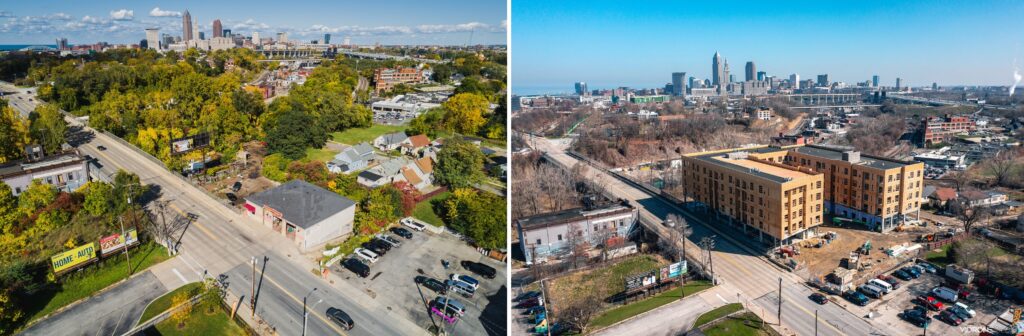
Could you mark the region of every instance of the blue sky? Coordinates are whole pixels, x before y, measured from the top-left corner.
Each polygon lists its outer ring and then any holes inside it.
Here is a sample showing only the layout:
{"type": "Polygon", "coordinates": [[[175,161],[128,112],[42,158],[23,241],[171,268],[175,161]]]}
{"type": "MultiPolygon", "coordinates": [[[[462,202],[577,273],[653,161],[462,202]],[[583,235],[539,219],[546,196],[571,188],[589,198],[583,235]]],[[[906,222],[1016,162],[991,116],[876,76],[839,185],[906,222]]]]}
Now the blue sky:
{"type": "Polygon", "coordinates": [[[67,37],[72,45],[104,41],[115,43],[137,43],[144,38],[144,28],[159,27],[162,33],[181,35],[181,13],[187,9],[208,37],[211,33],[212,20],[220,19],[225,29],[247,34],[257,30],[265,38],[282,31],[289,32],[289,38],[302,40],[321,39],[324,33],[331,33],[332,42],[341,42],[344,36],[350,36],[353,44],[447,44],[462,45],[469,42],[472,31],[472,44],[506,44],[507,5],[505,0],[415,1],[312,1],[304,0],[270,1],[259,0],[237,1],[216,0],[204,1],[123,1],[70,1],[30,0],[26,1],[4,1],[0,6],[0,44],[53,44],[57,37],[67,37]]]}
{"type": "Polygon", "coordinates": [[[877,73],[883,85],[894,85],[896,76],[911,85],[958,84],[1011,85],[1014,63],[1024,71],[1024,1],[700,1],[593,1],[583,2],[528,0],[512,0],[511,80],[514,92],[534,91],[541,87],[555,89],[559,92],[571,91],[574,81],[587,81],[590,88],[605,88],[617,86],[648,87],[664,86],[673,71],[686,71],[688,77],[711,78],[711,57],[718,51],[728,59],[732,73],[741,79],[746,61],[754,61],[759,71],[781,77],[796,73],[804,79],[827,73],[833,81],[855,82],[868,80],[877,73]]]}

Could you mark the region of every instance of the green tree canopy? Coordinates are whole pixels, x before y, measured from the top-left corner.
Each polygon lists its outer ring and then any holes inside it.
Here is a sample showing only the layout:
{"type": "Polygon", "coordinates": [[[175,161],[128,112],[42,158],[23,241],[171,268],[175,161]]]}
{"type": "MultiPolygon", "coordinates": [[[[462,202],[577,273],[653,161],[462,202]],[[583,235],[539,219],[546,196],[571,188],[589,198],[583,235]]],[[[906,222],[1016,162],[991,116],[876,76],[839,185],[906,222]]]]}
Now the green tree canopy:
{"type": "Polygon", "coordinates": [[[458,137],[453,137],[446,140],[445,145],[437,154],[438,161],[434,170],[435,180],[440,184],[453,188],[462,188],[469,187],[482,180],[483,175],[484,156],[480,149],[470,142],[465,141],[458,137]]]}
{"type": "Polygon", "coordinates": [[[65,137],[67,130],[67,123],[64,118],[55,105],[49,104],[40,104],[30,115],[30,134],[33,140],[42,145],[47,153],[53,153],[59,151],[62,145],[65,141],[65,137]]]}
{"type": "Polygon", "coordinates": [[[444,118],[444,124],[448,126],[453,131],[465,134],[476,134],[486,121],[486,116],[489,112],[489,103],[486,98],[478,94],[470,93],[455,94],[442,104],[443,107],[446,111],[444,118]]]}
{"type": "Polygon", "coordinates": [[[271,153],[281,153],[284,157],[294,160],[301,158],[305,155],[306,148],[310,147],[319,148],[323,146],[327,139],[327,133],[313,117],[307,113],[302,105],[295,101],[285,101],[272,105],[278,109],[274,114],[273,120],[266,131],[265,140],[271,153]]]}

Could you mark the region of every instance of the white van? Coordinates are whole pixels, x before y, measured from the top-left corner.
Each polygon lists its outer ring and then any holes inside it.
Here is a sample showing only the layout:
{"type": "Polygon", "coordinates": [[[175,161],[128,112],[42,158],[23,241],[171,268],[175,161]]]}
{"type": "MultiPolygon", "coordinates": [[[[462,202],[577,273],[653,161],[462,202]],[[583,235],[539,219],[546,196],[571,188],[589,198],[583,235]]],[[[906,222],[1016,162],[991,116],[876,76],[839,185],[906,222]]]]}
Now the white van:
{"type": "Polygon", "coordinates": [[[884,291],[883,289],[869,283],[866,283],[859,288],[861,292],[870,297],[878,299],[882,298],[884,291]]]}
{"type": "Polygon", "coordinates": [[[944,287],[940,287],[933,288],[932,293],[939,298],[952,303],[956,302],[958,298],[958,292],[954,290],[944,287]]]}
{"type": "Polygon", "coordinates": [[[891,293],[893,289],[892,285],[886,282],[879,279],[873,279],[868,282],[870,284],[881,288],[885,294],[891,293]]]}
{"type": "Polygon", "coordinates": [[[379,256],[375,253],[371,251],[362,248],[359,248],[355,249],[354,254],[367,261],[371,263],[375,263],[378,260],[379,256]]]}
{"type": "Polygon", "coordinates": [[[417,231],[423,231],[425,228],[425,226],[417,221],[412,219],[413,218],[403,218],[401,221],[402,224],[417,231]]]}
{"type": "Polygon", "coordinates": [[[448,299],[441,296],[437,296],[434,301],[434,307],[442,309],[446,307],[448,311],[452,311],[456,313],[461,316],[465,314],[465,307],[458,300],[452,299],[448,299]]]}

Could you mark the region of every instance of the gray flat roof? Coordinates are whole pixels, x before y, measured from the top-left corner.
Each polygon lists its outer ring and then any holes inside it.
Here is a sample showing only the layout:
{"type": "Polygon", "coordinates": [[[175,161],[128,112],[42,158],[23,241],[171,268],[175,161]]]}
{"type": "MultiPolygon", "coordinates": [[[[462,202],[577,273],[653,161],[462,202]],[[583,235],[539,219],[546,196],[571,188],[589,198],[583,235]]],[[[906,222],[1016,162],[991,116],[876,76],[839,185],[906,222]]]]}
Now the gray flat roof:
{"type": "MultiPolygon", "coordinates": [[[[798,152],[832,160],[842,160],[843,150],[819,146],[808,145],[790,149],[798,152]]],[[[862,152],[860,162],[856,164],[879,169],[887,169],[898,168],[909,164],[908,163],[865,154],[862,152]]]]}
{"type": "Polygon", "coordinates": [[[305,229],[310,227],[337,213],[355,205],[354,201],[330,191],[301,180],[293,180],[279,186],[248,197],[247,200],[261,206],[268,206],[280,212],[285,220],[305,229]]]}
{"type": "Polygon", "coordinates": [[[759,148],[741,148],[726,152],[712,153],[694,156],[696,158],[707,163],[727,168],[739,172],[751,175],[769,180],[773,182],[783,183],[791,180],[788,178],[771,174],[721,160],[717,160],[714,158],[726,156],[730,153],[742,152],[757,153],[770,153],[786,150],[778,147],[761,147],[759,148]]]}
{"type": "Polygon", "coordinates": [[[576,208],[553,212],[540,214],[522,218],[517,220],[518,223],[523,230],[529,230],[546,227],[578,221],[588,218],[597,218],[631,212],[633,208],[619,203],[614,203],[595,209],[576,208]]]}

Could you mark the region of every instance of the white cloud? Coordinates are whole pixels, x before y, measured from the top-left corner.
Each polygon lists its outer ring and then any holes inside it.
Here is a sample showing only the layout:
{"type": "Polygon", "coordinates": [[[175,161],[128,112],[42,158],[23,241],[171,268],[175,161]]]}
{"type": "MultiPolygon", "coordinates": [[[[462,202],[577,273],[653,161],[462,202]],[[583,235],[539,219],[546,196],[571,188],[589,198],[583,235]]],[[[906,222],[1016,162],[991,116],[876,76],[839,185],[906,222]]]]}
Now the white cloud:
{"type": "Polygon", "coordinates": [[[9,11],[0,11],[0,18],[5,18],[14,17],[13,13],[9,11]]]}
{"type": "Polygon", "coordinates": [[[465,32],[489,29],[489,25],[478,22],[449,25],[423,25],[417,26],[417,31],[426,34],[442,33],[465,32]]]}
{"type": "Polygon", "coordinates": [[[508,20],[506,19],[501,21],[501,27],[502,31],[506,31],[508,28],[508,20]]]}
{"type": "Polygon", "coordinates": [[[71,16],[65,13],[59,12],[61,13],[58,13],[52,14],[46,17],[47,18],[53,20],[71,20],[72,18],[71,16]]]}
{"type": "Polygon", "coordinates": [[[99,18],[93,17],[87,15],[83,17],[81,21],[84,23],[89,24],[95,24],[93,25],[103,24],[107,22],[108,21],[99,18]]]}
{"type": "Polygon", "coordinates": [[[182,12],[161,10],[159,7],[154,7],[149,13],[150,16],[157,17],[182,17],[182,12]]]}
{"type": "Polygon", "coordinates": [[[134,11],[132,10],[125,9],[121,9],[119,10],[110,12],[110,15],[113,20],[132,20],[134,17],[134,11]]]}
{"type": "Polygon", "coordinates": [[[250,18],[243,22],[235,24],[231,26],[233,30],[237,31],[244,30],[261,30],[270,28],[270,26],[264,23],[258,22],[250,18]]]}

